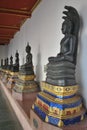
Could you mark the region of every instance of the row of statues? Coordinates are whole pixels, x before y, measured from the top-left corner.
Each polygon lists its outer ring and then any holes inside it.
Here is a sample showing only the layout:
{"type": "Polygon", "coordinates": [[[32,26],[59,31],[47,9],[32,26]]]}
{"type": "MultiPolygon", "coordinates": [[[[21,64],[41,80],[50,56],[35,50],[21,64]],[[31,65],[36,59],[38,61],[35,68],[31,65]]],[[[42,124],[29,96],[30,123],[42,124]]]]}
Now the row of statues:
{"type": "Polygon", "coordinates": [[[15,71],[19,71],[19,54],[17,50],[15,55],[15,64],[13,64],[13,57],[12,56],[10,57],[10,64],[9,64],[9,59],[7,58],[3,61],[3,59],[1,59],[1,67],[2,69],[6,69],[6,70],[14,71],[15,72],[15,71]],[[4,62],[4,63],[3,63],[4,62]]]}
{"type": "MultiPolygon", "coordinates": [[[[57,54],[57,56],[48,58],[47,70],[46,77],[46,81],[40,83],[43,90],[42,92],[38,93],[36,100],[32,107],[33,111],[44,121],[53,125],[55,125],[61,127],[65,125],[73,124],[80,121],[84,119],[86,110],[84,109],[81,97],[77,94],[78,86],[75,79],[75,72],[77,55],[78,41],[78,36],[80,24],[80,20],[79,15],[76,9],[70,6],[65,6],[66,11],[62,13],[66,16],[63,16],[64,21],[62,25],[62,32],[64,36],[60,43],[60,53],[57,54]]],[[[13,88],[14,92],[21,93],[25,94],[24,93],[28,94],[32,92],[38,91],[37,84],[34,80],[35,77],[33,69],[32,56],[31,51],[31,47],[27,43],[26,50],[27,55],[26,58],[26,63],[19,67],[19,55],[18,51],[16,52],[15,57],[15,64],[13,64],[13,58],[11,55],[10,60],[10,64],[8,64],[8,57],[4,62],[5,62],[3,66],[3,61],[2,59],[1,61],[1,67],[4,69],[9,69],[13,72],[18,72],[19,70],[18,78],[15,87],[13,88]]]]}
{"type": "MultiPolygon", "coordinates": [[[[19,72],[19,54],[17,50],[15,55],[15,63],[13,64],[13,58],[11,54],[10,61],[9,60],[7,57],[5,60],[1,59],[1,67],[3,69],[9,70],[13,72],[19,72]],[[10,62],[10,63],[9,62],[10,62]]],[[[30,66],[30,67],[34,65],[32,64],[32,54],[30,52],[31,51],[31,47],[29,46],[29,43],[27,44],[27,46],[26,46],[26,53],[28,54],[26,55],[26,63],[25,64],[21,66],[21,68],[20,69],[24,69],[25,67],[30,66]]],[[[32,71],[33,71],[33,67],[32,67],[32,71]]]]}
{"type": "MultiPolygon", "coordinates": [[[[60,53],[56,54],[58,55],[54,57],[49,57],[48,60],[47,68],[46,79],[44,82],[41,82],[41,88],[44,90],[38,94],[37,97],[37,98],[33,106],[32,107],[33,111],[44,121],[53,125],[55,125],[61,127],[65,125],[73,124],[80,121],[84,119],[86,110],[84,108],[82,104],[82,100],[80,96],[76,93],[78,89],[78,86],[75,79],[76,60],[77,58],[78,38],[79,29],[80,25],[80,20],[79,15],[76,9],[70,6],[65,6],[66,11],[65,11],[62,13],[66,16],[63,16],[64,21],[62,25],[62,32],[64,35],[64,36],[60,43],[60,53]]],[[[52,129],[56,129],[55,127],[52,129]]]]}

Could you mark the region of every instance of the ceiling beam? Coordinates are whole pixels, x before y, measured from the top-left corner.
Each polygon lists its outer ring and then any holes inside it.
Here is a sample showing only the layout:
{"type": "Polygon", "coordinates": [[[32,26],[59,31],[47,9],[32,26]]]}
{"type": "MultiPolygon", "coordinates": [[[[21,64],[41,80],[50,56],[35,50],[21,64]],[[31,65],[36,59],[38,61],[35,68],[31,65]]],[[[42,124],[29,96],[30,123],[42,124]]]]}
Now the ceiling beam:
{"type": "Polygon", "coordinates": [[[0,13],[3,14],[3,13],[6,14],[18,16],[22,17],[20,16],[28,18],[31,17],[31,12],[22,10],[10,9],[4,8],[0,8],[0,13]]]}
{"type": "Polygon", "coordinates": [[[32,6],[31,12],[33,12],[38,5],[42,0],[37,0],[33,7],[32,6]]]}
{"type": "Polygon", "coordinates": [[[0,42],[9,42],[11,40],[7,39],[0,39],[0,42]]]}
{"type": "Polygon", "coordinates": [[[8,45],[10,43],[6,42],[4,43],[0,43],[0,45],[8,45]]]}
{"type": "Polygon", "coordinates": [[[10,29],[19,31],[20,29],[20,27],[12,26],[10,26],[0,25],[0,28],[5,29],[10,29]]]}
{"type": "Polygon", "coordinates": [[[0,40],[10,40],[12,38],[4,37],[0,37],[0,40]]]}
{"type": "Polygon", "coordinates": [[[0,42],[0,44],[9,44],[9,42],[7,41],[5,42],[0,42]]]}
{"type": "Polygon", "coordinates": [[[13,35],[10,35],[6,34],[8,35],[4,34],[3,35],[1,34],[0,33],[0,38],[13,38],[13,35]]]}

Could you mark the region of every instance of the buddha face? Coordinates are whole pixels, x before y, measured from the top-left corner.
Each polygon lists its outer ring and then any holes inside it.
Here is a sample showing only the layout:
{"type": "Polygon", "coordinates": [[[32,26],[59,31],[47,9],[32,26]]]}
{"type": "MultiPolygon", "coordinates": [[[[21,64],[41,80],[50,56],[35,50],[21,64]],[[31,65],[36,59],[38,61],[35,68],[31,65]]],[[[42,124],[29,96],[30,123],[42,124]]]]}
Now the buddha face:
{"type": "Polygon", "coordinates": [[[26,52],[29,53],[30,53],[31,49],[31,48],[28,43],[26,47],[26,52]]]}
{"type": "Polygon", "coordinates": [[[71,33],[72,25],[70,22],[66,21],[64,21],[62,25],[62,29],[61,29],[63,34],[70,34],[71,33]]]}

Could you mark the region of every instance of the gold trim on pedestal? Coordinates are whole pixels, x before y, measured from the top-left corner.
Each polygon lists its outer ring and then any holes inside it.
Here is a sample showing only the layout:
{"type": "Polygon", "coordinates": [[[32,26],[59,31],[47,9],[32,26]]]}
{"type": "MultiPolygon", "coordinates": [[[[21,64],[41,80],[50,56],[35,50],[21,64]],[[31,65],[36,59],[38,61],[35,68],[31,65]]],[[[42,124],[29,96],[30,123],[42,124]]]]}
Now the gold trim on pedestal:
{"type": "Polygon", "coordinates": [[[61,119],[58,123],[59,128],[60,127],[64,126],[64,124],[62,120],[61,119]]]}
{"type": "Polygon", "coordinates": [[[27,86],[15,84],[17,85],[14,87],[22,91],[24,90],[37,89],[37,84],[30,84],[27,86]]]}
{"type": "Polygon", "coordinates": [[[55,95],[62,96],[67,96],[75,94],[78,90],[79,85],[78,87],[78,85],[71,86],[67,86],[61,87],[63,86],[57,86],[49,84],[45,82],[41,82],[41,86],[43,90],[47,90],[46,91],[51,93],[55,95]]]}
{"type": "Polygon", "coordinates": [[[18,78],[25,81],[26,80],[35,80],[33,79],[37,76],[33,75],[27,75],[29,76],[23,75],[18,75],[18,78]]]}
{"type": "Polygon", "coordinates": [[[49,121],[48,116],[46,116],[45,121],[48,122],[49,121]]]}
{"type": "Polygon", "coordinates": [[[85,109],[83,108],[79,109],[81,110],[75,113],[76,114],[72,113],[70,114],[72,115],[63,115],[62,113],[62,109],[61,112],[60,110],[61,114],[57,114],[55,112],[55,114],[50,112],[46,110],[41,106],[38,106],[35,102],[35,105],[39,107],[46,115],[56,118],[63,119],[68,119],[76,117],[82,115],[84,115],[85,111],[85,109]]]}
{"type": "MultiPolygon", "coordinates": [[[[71,112],[69,113],[74,114],[81,111],[82,107],[82,103],[78,106],[71,108],[66,108],[62,110],[61,110],[55,106],[52,107],[47,104],[38,98],[37,99],[35,103],[38,107],[47,111],[48,111],[49,116],[50,115],[54,115],[52,114],[56,115],[54,114],[62,116],[66,116],[68,112],[71,112]]],[[[62,102],[62,104],[60,102],[54,102],[62,105],[63,104],[64,104],[72,103],[77,101],[79,100],[77,99],[78,100],[73,100],[73,102],[71,101],[70,103],[70,99],[69,102],[67,100],[66,103],[63,103],[66,101],[62,102]]],[[[45,97],[45,99],[51,102],[53,102],[53,101],[47,99],[47,97],[45,97]]]]}
{"type": "Polygon", "coordinates": [[[10,75],[14,76],[18,76],[18,72],[10,72],[10,75]]]}
{"type": "Polygon", "coordinates": [[[72,102],[80,100],[81,97],[78,95],[75,96],[71,98],[66,99],[62,99],[56,98],[46,93],[42,92],[41,92],[38,94],[45,98],[51,102],[55,102],[56,103],[61,104],[74,103],[72,102]]]}

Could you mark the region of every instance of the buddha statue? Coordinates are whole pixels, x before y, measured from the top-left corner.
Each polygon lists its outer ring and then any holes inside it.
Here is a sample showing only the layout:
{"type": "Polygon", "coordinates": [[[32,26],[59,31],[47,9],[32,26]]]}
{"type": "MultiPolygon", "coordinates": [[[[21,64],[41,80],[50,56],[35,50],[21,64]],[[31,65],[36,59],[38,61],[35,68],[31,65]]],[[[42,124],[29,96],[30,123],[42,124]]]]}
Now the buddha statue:
{"type": "Polygon", "coordinates": [[[3,59],[1,59],[1,69],[3,66],[3,59]]]}
{"type": "Polygon", "coordinates": [[[77,50],[78,42],[78,38],[79,24],[80,24],[79,21],[79,17],[76,11],[76,10],[73,9],[73,7],[65,6],[66,9],[70,11],[67,12],[67,11],[62,12],[68,16],[65,17],[64,15],[63,19],[64,17],[64,21],[62,25],[62,29],[61,29],[63,34],[65,35],[63,39],[61,40],[60,45],[60,53],[56,55],[58,56],[55,57],[50,57],[48,58],[49,62],[52,62],[50,63],[55,62],[64,61],[68,61],[74,64],[76,64],[77,50]],[[74,22],[78,21],[77,22],[77,23],[74,22]],[[75,16],[74,14],[75,12],[75,16]],[[73,20],[72,18],[73,16],[73,20]]]}
{"type": "Polygon", "coordinates": [[[67,16],[63,16],[64,21],[62,25],[62,30],[61,28],[63,35],[64,33],[64,36],[61,41],[60,44],[60,53],[58,53],[56,57],[50,57],[48,58],[49,64],[48,62],[47,67],[46,82],[47,82],[54,85],[66,86],[67,85],[72,85],[76,84],[75,77],[75,70],[77,54],[78,40],[78,35],[80,23],[78,12],[72,7],[68,6],[65,6],[65,9],[69,10],[67,11],[62,12],[67,16]]]}
{"type": "Polygon", "coordinates": [[[26,63],[20,67],[20,71],[19,72],[27,74],[34,74],[33,69],[32,59],[32,55],[30,51],[31,51],[31,46],[30,48],[29,43],[27,43],[26,50],[27,55],[26,56],[26,63]]]}
{"type": "Polygon", "coordinates": [[[11,72],[18,72],[19,70],[19,55],[18,51],[16,51],[15,58],[15,65],[14,63],[11,70],[13,71],[11,72]]]}
{"type": "Polygon", "coordinates": [[[6,64],[6,59],[4,59],[4,64],[6,67],[7,62],[6,64]]]}
{"type": "Polygon", "coordinates": [[[11,55],[10,60],[10,65],[8,66],[8,70],[11,70],[13,63],[13,57],[11,55]]]}
{"type": "Polygon", "coordinates": [[[4,59],[4,64],[3,69],[6,69],[7,63],[7,59],[4,59]]]}
{"type": "Polygon", "coordinates": [[[76,36],[72,34],[73,26],[73,25],[71,21],[67,19],[67,20],[64,21],[62,25],[62,29],[61,29],[63,34],[65,35],[63,39],[61,40],[60,45],[61,46],[60,49],[60,53],[56,55],[58,56],[54,57],[50,57],[48,58],[49,62],[56,62],[63,61],[67,61],[71,62],[75,64],[77,62],[75,60],[77,59],[74,58],[76,54],[75,53],[75,47],[77,43],[76,40],[76,36]]]}
{"type": "Polygon", "coordinates": [[[9,63],[9,59],[7,57],[6,62],[6,69],[8,69],[9,63]]]}
{"type": "Polygon", "coordinates": [[[13,63],[13,58],[11,54],[10,60],[10,64],[12,67],[13,63]]]}

